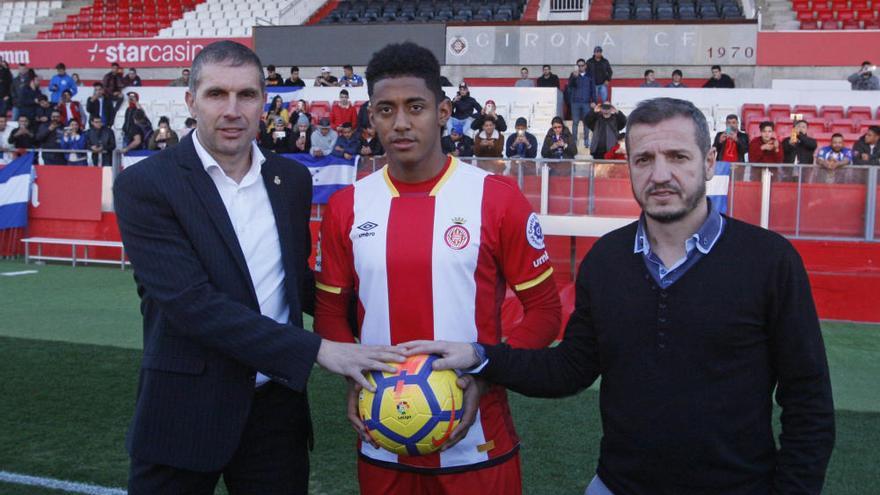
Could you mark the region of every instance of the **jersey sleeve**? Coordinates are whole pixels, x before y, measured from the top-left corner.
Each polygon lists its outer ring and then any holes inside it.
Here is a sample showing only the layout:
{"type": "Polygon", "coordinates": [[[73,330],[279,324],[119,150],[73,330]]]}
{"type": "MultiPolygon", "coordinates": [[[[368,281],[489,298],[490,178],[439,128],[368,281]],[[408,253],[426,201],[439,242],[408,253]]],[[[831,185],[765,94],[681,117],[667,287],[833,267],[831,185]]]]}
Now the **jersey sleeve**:
{"type": "Polygon", "coordinates": [[[354,286],[353,257],[351,243],[349,236],[350,224],[350,218],[352,214],[353,188],[348,188],[333,195],[327,205],[321,224],[316,267],[316,273],[317,289],[339,295],[343,290],[351,290],[354,286]]]}
{"type": "Polygon", "coordinates": [[[505,278],[513,289],[518,292],[534,287],[550,277],[553,271],[545,245],[543,234],[538,217],[533,211],[527,200],[516,186],[499,177],[490,177],[487,186],[503,189],[499,197],[505,199],[496,207],[500,225],[498,258],[505,278]]]}

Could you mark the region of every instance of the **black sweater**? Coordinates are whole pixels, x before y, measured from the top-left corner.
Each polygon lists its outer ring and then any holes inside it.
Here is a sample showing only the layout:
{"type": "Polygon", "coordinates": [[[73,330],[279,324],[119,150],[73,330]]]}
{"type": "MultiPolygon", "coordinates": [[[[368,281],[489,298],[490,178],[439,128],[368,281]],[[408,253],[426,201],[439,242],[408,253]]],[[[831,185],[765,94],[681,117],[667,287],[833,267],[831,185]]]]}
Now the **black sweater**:
{"type": "Polygon", "coordinates": [[[610,233],[598,241],[586,257],[577,276],[575,308],[560,346],[535,351],[515,350],[503,345],[486,347],[489,362],[482,374],[490,380],[529,396],[556,397],[571,395],[591,385],[601,374],[600,403],[603,431],[597,474],[614,493],[631,495],[698,494],[731,495],[820,494],[834,439],[834,413],[825,350],[807,276],[798,254],[786,240],[771,232],[725,217],[725,230],[713,249],[666,290],[658,288],[646,269],[641,255],[632,253],[636,223],[610,233]],[[782,410],[781,448],[775,446],[771,425],[773,393],[782,410]]]}

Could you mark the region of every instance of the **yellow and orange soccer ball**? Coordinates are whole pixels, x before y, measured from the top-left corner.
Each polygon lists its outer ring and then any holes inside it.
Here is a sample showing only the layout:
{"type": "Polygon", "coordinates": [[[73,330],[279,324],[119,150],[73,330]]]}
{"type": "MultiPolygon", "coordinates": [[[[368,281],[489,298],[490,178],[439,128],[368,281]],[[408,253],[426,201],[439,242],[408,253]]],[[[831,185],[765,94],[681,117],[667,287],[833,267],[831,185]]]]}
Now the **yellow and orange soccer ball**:
{"type": "Polygon", "coordinates": [[[359,414],[370,435],[382,448],[399,455],[423,455],[435,452],[446,442],[453,429],[459,424],[462,411],[463,392],[456,384],[457,374],[450,370],[434,371],[431,366],[437,355],[417,355],[409,357],[404,363],[390,363],[398,369],[393,373],[373,371],[367,375],[367,379],[376,386],[376,392],[361,391],[359,397],[359,414]]]}

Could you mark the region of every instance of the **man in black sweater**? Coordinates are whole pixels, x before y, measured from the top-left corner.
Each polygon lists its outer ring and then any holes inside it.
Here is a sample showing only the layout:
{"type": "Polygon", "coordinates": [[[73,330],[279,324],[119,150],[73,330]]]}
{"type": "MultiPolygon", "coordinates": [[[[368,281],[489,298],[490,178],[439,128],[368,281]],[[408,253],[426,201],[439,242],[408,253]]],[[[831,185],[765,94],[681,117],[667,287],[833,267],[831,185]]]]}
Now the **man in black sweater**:
{"type": "MultiPolygon", "coordinates": [[[[632,188],[643,212],[639,221],[610,233],[598,241],[586,257],[577,276],[575,308],[559,347],[531,351],[476,344],[415,342],[403,345],[411,353],[431,352],[443,355],[434,368],[461,368],[528,396],[552,397],[568,396],[588,387],[601,375],[600,407],[604,433],[596,475],[586,495],[708,494],[719,495],[820,494],[834,441],[834,411],[824,346],[805,268],[794,248],[781,235],[723,216],[705,196],[705,184],[714,174],[715,154],[704,117],[692,103],[667,97],[644,101],[630,114],[627,141],[632,188]],[[774,442],[772,425],[773,397],[782,409],[779,448],[774,442]]],[[[466,374],[461,384],[470,387],[474,380],[466,374]]]]}
{"type": "Polygon", "coordinates": [[[800,120],[795,123],[791,137],[787,137],[782,141],[783,153],[783,163],[812,164],[817,147],[817,141],[813,138],[807,135],[808,127],[808,123],[804,120],[800,120]]]}

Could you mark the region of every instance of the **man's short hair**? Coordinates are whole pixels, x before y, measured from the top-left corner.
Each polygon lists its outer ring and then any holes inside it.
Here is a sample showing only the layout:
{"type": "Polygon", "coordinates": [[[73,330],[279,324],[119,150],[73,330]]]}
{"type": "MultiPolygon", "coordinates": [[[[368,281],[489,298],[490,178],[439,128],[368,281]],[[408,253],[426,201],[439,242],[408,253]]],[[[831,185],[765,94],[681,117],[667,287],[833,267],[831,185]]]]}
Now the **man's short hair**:
{"type": "Polygon", "coordinates": [[[691,101],[665,97],[646,100],[640,102],[627,119],[626,147],[630,150],[630,139],[631,131],[636,124],[655,125],[675,117],[683,117],[688,118],[693,122],[695,130],[695,140],[704,160],[711,146],[708,124],[702,112],[691,101]]]}
{"type": "Polygon", "coordinates": [[[582,63],[586,64],[586,60],[582,58],[578,58],[576,62],[576,65],[582,63]]]}
{"type": "Polygon", "coordinates": [[[349,64],[341,66],[344,69],[353,70],[353,66],[349,64]]]}
{"type": "Polygon", "coordinates": [[[119,67],[119,64],[115,62],[111,64],[111,67],[119,67]]]}
{"type": "Polygon", "coordinates": [[[648,77],[648,75],[653,74],[655,71],[653,69],[649,69],[644,72],[644,77],[648,77]]]}
{"type": "Polygon", "coordinates": [[[551,69],[551,66],[546,64],[542,66],[542,70],[546,68],[547,69],[551,69]]]}
{"type": "Polygon", "coordinates": [[[102,120],[101,116],[96,114],[92,116],[91,121],[102,121],[102,120]]]}
{"type": "Polygon", "coordinates": [[[769,121],[762,121],[759,126],[759,128],[762,132],[766,127],[770,127],[771,129],[775,129],[775,126],[773,122],[769,121]]]}
{"type": "Polygon", "coordinates": [[[530,70],[526,67],[522,67],[521,70],[521,71],[525,70],[526,71],[530,70]]]}
{"type": "Polygon", "coordinates": [[[832,140],[837,137],[841,137],[839,138],[844,139],[843,135],[840,133],[833,133],[831,137],[832,140]]]}
{"type": "Polygon", "coordinates": [[[37,100],[40,101],[48,101],[48,97],[44,94],[40,94],[37,96],[37,100]]]}
{"type": "Polygon", "coordinates": [[[802,123],[806,125],[810,125],[809,124],[806,120],[800,119],[802,120],[797,120],[794,124],[794,126],[796,126],[802,123]]]}
{"type": "Polygon", "coordinates": [[[102,83],[103,82],[97,81],[93,83],[93,87],[98,88],[98,87],[102,88],[104,87],[102,83]]]}
{"type": "Polygon", "coordinates": [[[267,67],[267,70],[271,72],[275,72],[276,70],[276,69],[275,65],[271,64],[270,63],[267,67]]]}
{"type": "Polygon", "coordinates": [[[442,88],[440,80],[440,65],[434,54],[429,50],[412,42],[405,42],[387,45],[372,55],[365,72],[367,83],[368,94],[372,97],[374,90],[375,84],[383,79],[408,76],[422,79],[430,91],[435,95],[437,104],[441,102],[445,94],[442,88]]]}
{"type": "Polygon", "coordinates": [[[184,124],[186,128],[194,127],[197,123],[196,119],[192,118],[193,117],[189,117],[185,120],[184,124]]]}
{"type": "Polygon", "coordinates": [[[865,65],[872,65],[870,61],[863,61],[862,63],[863,67],[865,65]]]}
{"type": "Polygon", "coordinates": [[[292,74],[294,72],[299,72],[300,70],[298,66],[292,66],[290,70],[292,74]]]}
{"type": "Polygon", "coordinates": [[[344,89],[342,89],[339,94],[341,96],[346,95],[344,96],[349,96],[349,94],[348,90],[344,89]]]}
{"type": "Polygon", "coordinates": [[[203,67],[208,64],[220,64],[235,67],[251,65],[258,74],[258,80],[262,91],[265,92],[266,83],[262,73],[262,64],[258,56],[249,48],[239,43],[227,39],[209,44],[197,54],[192,64],[189,85],[189,92],[195,93],[200,80],[203,67]]]}
{"type": "Polygon", "coordinates": [[[880,126],[873,125],[875,126],[870,126],[867,130],[879,136],[880,136],[880,126]]]}
{"type": "Polygon", "coordinates": [[[721,66],[719,65],[713,65],[711,68],[711,70],[715,70],[716,69],[720,71],[721,71],[721,66]]]}
{"type": "Polygon", "coordinates": [[[728,120],[729,120],[733,119],[738,121],[739,120],[738,115],[734,114],[728,114],[725,119],[728,120]]]}
{"type": "Polygon", "coordinates": [[[672,75],[673,77],[676,75],[683,77],[683,74],[681,70],[677,69],[675,69],[676,70],[673,70],[672,75]]]}
{"type": "Polygon", "coordinates": [[[56,70],[66,70],[66,67],[64,63],[59,63],[55,66],[56,70]]]}

